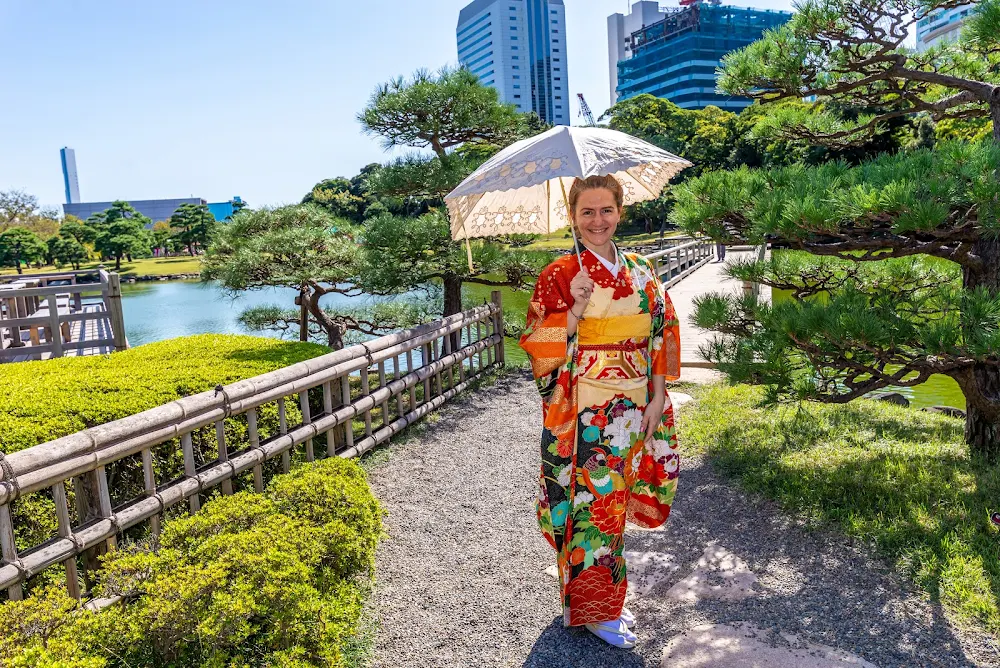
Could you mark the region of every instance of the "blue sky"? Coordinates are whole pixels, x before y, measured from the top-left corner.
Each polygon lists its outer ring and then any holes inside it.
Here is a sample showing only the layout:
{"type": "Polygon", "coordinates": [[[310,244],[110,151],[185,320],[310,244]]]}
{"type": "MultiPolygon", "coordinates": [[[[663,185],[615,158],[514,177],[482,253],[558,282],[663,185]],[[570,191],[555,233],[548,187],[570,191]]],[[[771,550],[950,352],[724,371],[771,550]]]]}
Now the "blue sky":
{"type": "MultiPolygon", "coordinates": [[[[353,175],[366,164],[387,159],[376,139],[363,135],[355,118],[377,83],[415,70],[456,64],[455,24],[464,0],[285,0],[171,0],[164,2],[125,0],[0,0],[0,65],[7,95],[0,105],[0,190],[24,189],[52,207],[64,201],[59,155],[62,145],[75,148],[82,200],[143,199],[195,196],[218,202],[239,194],[253,206],[296,202],[322,178],[353,175]]],[[[573,119],[578,123],[575,93],[583,93],[597,115],[609,105],[606,16],[626,10],[626,0],[566,0],[569,84],[573,95],[573,119]]],[[[754,1],[754,7],[789,9],[789,0],[754,1]]]]}

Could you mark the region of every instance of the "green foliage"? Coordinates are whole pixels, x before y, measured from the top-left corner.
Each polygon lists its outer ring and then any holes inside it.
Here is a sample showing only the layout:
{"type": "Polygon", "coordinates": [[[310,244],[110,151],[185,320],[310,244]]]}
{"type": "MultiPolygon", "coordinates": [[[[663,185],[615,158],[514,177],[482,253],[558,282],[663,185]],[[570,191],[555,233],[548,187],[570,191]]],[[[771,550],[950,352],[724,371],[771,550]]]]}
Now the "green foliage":
{"type": "Polygon", "coordinates": [[[340,177],[322,181],[314,186],[312,190],[302,199],[302,204],[314,204],[323,208],[330,212],[333,216],[350,220],[359,224],[364,218],[365,200],[360,194],[354,194],[351,180],[340,177]]]}
{"type": "Polygon", "coordinates": [[[765,33],[761,39],[724,57],[718,87],[729,94],[747,96],[767,102],[817,96],[814,114],[776,114],[775,121],[788,136],[839,146],[857,145],[885,127],[885,122],[898,116],[926,112],[936,120],[988,117],[995,102],[992,91],[1000,79],[997,68],[1000,58],[997,27],[1000,5],[997,0],[978,2],[961,43],[942,45],[918,53],[904,43],[915,22],[935,12],[956,6],[948,0],[896,0],[875,4],[860,0],[807,0],[795,6],[798,10],[786,25],[765,33]],[[829,101],[868,109],[866,113],[850,120],[823,106],[829,101]]]}
{"type": "Polygon", "coordinates": [[[80,264],[88,259],[88,253],[86,248],[74,237],[70,235],[63,236],[61,233],[59,236],[51,237],[47,243],[47,255],[53,261],[60,264],[69,264],[75,269],[79,269],[80,264]]]}
{"type": "Polygon", "coordinates": [[[297,205],[243,211],[220,229],[204,257],[202,275],[203,280],[218,280],[226,289],[235,291],[277,286],[297,288],[310,281],[338,284],[350,281],[355,271],[357,248],[355,239],[356,229],[349,221],[333,218],[320,207],[305,205],[297,205]]]}
{"type": "Polygon", "coordinates": [[[769,304],[747,295],[710,294],[696,300],[695,325],[721,333],[701,352],[735,381],[767,384],[769,400],[857,397],[884,387],[922,382],[932,373],[954,374],[956,366],[951,360],[992,355],[1000,346],[1000,299],[981,291],[962,291],[958,267],[951,263],[910,258],[863,263],[827,258],[817,260],[806,254],[782,252],[763,262],[738,262],[728,272],[736,280],[763,283],[778,291],[769,304]]]}
{"type": "Polygon", "coordinates": [[[0,451],[7,454],[84,429],[125,417],[173,400],[274,370],[328,352],[324,348],[310,344],[295,344],[251,336],[205,334],[156,342],[106,356],[66,357],[52,360],[7,364],[0,376],[0,451]]]}
{"type": "Polygon", "coordinates": [[[0,233],[16,227],[24,228],[34,233],[43,241],[53,236],[58,232],[60,225],[57,219],[58,211],[39,207],[37,198],[25,192],[17,190],[0,191],[0,233]]]}
{"type": "MultiPolygon", "coordinates": [[[[360,343],[373,337],[434,320],[441,311],[440,300],[429,298],[396,298],[388,301],[380,301],[348,308],[323,308],[329,318],[344,323],[348,328],[344,335],[345,345],[360,343]]],[[[242,312],[237,320],[250,331],[280,332],[282,338],[299,336],[300,309],[287,309],[274,304],[251,307],[242,312]]],[[[321,343],[324,332],[309,318],[309,340],[321,343]]]]}
{"type": "Polygon", "coordinates": [[[43,658],[51,666],[109,667],[284,666],[344,666],[344,650],[353,636],[373,569],[376,544],[381,532],[381,512],[358,463],[332,457],[274,478],[264,495],[244,492],[211,500],[196,515],[166,521],[155,551],[140,543],[108,554],[104,559],[99,590],[103,595],[124,595],[126,602],[97,614],[76,609],[75,602],[53,589],[42,596],[0,606],[6,637],[0,640],[0,659],[25,666],[24,657],[43,658]]]}
{"type": "Polygon", "coordinates": [[[752,387],[711,387],[698,392],[696,404],[679,418],[685,446],[692,454],[706,453],[721,472],[739,481],[744,488],[776,500],[815,523],[832,522],[848,535],[874,544],[932,596],[963,621],[979,623],[991,634],[1000,633],[1000,554],[995,546],[999,536],[988,519],[1000,495],[1000,469],[970,455],[963,443],[963,424],[958,420],[869,400],[834,406],[804,405],[785,407],[761,407],[762,392],[752,387]]]}
{"type": "MultiPolygon", "coordinates": [[[[1000,167],[1000,149],[991,143],[943,142],[935,149],[887,155],[853,168],[838,162],[814,167],[794,166],[770,170],[737,169],[733,171],[708,173],[682,184],[675,189],[677,204],[671,216],[688,233],[702,232],[714,237],[758,243],[766,237],[798,241],[812,239],[819,235],[850,230],[853,235],[879,230],[899,234],[935,229],[957,216],[967,216],[967,222],[991,234],[1000,232],[1000,181],[996,178],[1000,167]]],[[[888,249],[891,239],[882,244],[888,249]]]]}
{"type": "Polygon", "coordinates": [[[83,244],[91,244],[95,243],[97,236],[97,232],[94,228],[87,225],[77,217],[69,215],[65,217],[62,224],[59,229],[59,236],[72,238],[83,244]]]}
{"type": "Polygon", "coordinates": [[[21,227],[11,227],[0,233],[0,266],[15,266],[20,274],[21,270],[21,263],[39,262],[44,258],[48,248],[33,232],[21,227]]]}
{"type": "MultiPolygon", "coordinates": [[[[265,373],[328,352],[325,348],[311,344],[294,344],[256,337],[228,335],[201,335],[148,344],[108,356],[65,357],[58,359],[5,365],[0,384],[0,452],[10,453],[147,410],[176,399],[265,373]]],[[[50,494],[37,493],[18,500],[13,507],[18,544],[23,549],[54,535],[56,516],[50,494]]],[[[125,460],[109,467],[109,478],[116,481],[116,492],[128,499],[142,491],[141,469],[135,461],[125,460]]],[[[178,443],[154,450],[154,469],[159,481],[180,474],[183,470],[178,443]]],[[[214,460],[214,429],[193,434],[198,462],[214,460]]],[[[262,435],[277,432],[277,413],[271,406],[261,412],[260,427],[262,435]]],[[[237,442],[245,438],[245,424],[231,419],[226,424],[228,441],[237,442]]],[[[297,407],[289,404],[289,420],[297,419],[297,407]]]]}
{"type": "Polygon", "coordinates": [[[519,117],[513,106],[501,104],[496,89],[481,84],[477,76],[467,69],[446,69],[435,74],[421,69],[409,80],[398,78],[377,87],[366,108],[357,117],[366,133],[379,136],[385,149],[389,150],[399,146],[431,149],[442,159],[446,150],[471,141],[481,141],[501,145],[508,143],[519,130],[519,117]]]}
{"type": "Polygon", "coordinates": [[[174,212],[168,222],[169,226],[177,231],[173,237],[177,245],[186,247],[191,255],[195,254],[197,249],[206,249],[221,226],[205,204],[184,203],[174,212]]]}
{"type": "Polygon", "coordinates": [[[474,269],[470,273],[464,244],[452,241],[448,219],[438,211],[416,218],[400,218],[385,216],[369,219],[364,226],[362,254],[363,260],[358,282],[368,291],[379,293],[403,292],[421,287],[434,279],[459,278],[463,281],[491,283],[486,275],[498,275],[502,277],[496,284],[518,288],[528,285],[550,259],[549,254],[508,249],[498,244],[476,240],[471,241],[474,269]]]}
{"type": "Polygon", "coordinates": [[[96,231],[95,247],[103,256],[116,259],[115,270],[120,270],[122,257],[149,255],[151,238],[145,227],[152,222],[124,201],[115,201],[108,210],[94,214],[85,223],[96,231]]]}

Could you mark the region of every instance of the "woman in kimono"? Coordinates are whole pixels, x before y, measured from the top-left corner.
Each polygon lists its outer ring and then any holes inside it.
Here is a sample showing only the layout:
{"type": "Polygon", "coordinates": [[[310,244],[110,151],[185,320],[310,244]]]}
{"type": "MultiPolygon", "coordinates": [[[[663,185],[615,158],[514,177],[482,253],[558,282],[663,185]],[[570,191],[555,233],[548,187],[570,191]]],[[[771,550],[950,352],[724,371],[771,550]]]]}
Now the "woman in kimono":
{"type": "Polygon", "coordinates": [[[544,269],[537,282],[520,345],[528,353],[543,403],[542,460],[536,509],[540,529],[557,554],[565,626],[582,626],[615,647],[632,648],[635,642],[633,613],[623,607],[627,584],[623,553],[625,520],[649,529],[662,525],[667,520],[676,487],[679,465],[674,418],[664,384],[680,375],[679,329],[674,309],[651,263],[639,255],[620,252],[612,241],[623,207],[623,189],[614,176],[595,176],[575,180],[568,197],[572,223],[586,250],[561,257],[544,269]]]}

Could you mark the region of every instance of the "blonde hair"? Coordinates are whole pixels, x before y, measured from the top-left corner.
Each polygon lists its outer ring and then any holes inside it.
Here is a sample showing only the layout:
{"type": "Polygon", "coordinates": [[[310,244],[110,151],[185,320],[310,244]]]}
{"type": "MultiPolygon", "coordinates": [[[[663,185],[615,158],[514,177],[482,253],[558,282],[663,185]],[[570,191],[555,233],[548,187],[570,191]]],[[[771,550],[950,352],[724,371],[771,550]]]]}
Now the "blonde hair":
{"type": "Polygon", "coordinates": [[[624,191],[619,181],[612,175],[594,175],[584,178],[577,178],[574,182],[568,194],[568,203],[571,214],[575,215],[575,209],[580,194],[586,190],[599,189],[605,189],[611,192],[614,196],[619,212],[622,209],[624,200],[624,191]]]}

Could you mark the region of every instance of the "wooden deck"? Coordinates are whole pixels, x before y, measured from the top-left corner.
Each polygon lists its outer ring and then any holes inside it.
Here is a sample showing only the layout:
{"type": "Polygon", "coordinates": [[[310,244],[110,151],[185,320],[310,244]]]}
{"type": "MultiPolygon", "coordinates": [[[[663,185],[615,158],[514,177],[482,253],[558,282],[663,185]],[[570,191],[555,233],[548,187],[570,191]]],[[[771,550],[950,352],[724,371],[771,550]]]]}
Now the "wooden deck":
{"type": "MultiPolygon", "coordinates": [[[[691,324],[691,317],[694,312],[694,299],[704,294],[716,292],[737,293],[743,290],[742,283],[726,278],[724,274],[724,267],[732,261],[738,259],[748,259],[756,255],[756,251],[728,251],[725,264],[713,260],[699,268],[672,287],[668,291],[681,324],[681,365],[690,367],[712,368],[713,365],[705,361],[698,353],[699,347],[710,342],[713,333],[698,328],[691,324]]],[[[770,288],[762,285],[762,297],[770,300],[770,288]]]]}
{"type": "Polygon", "coordinates": [[[94,283],[94,272],[67,272],[16,278],[0,282],[0,362],[16,362],[48,359],[65,356],[100,355],[127,348],[121,311],[119,280],[117,275],[101,270],[96,275],[98,281],[94,283]]]}

